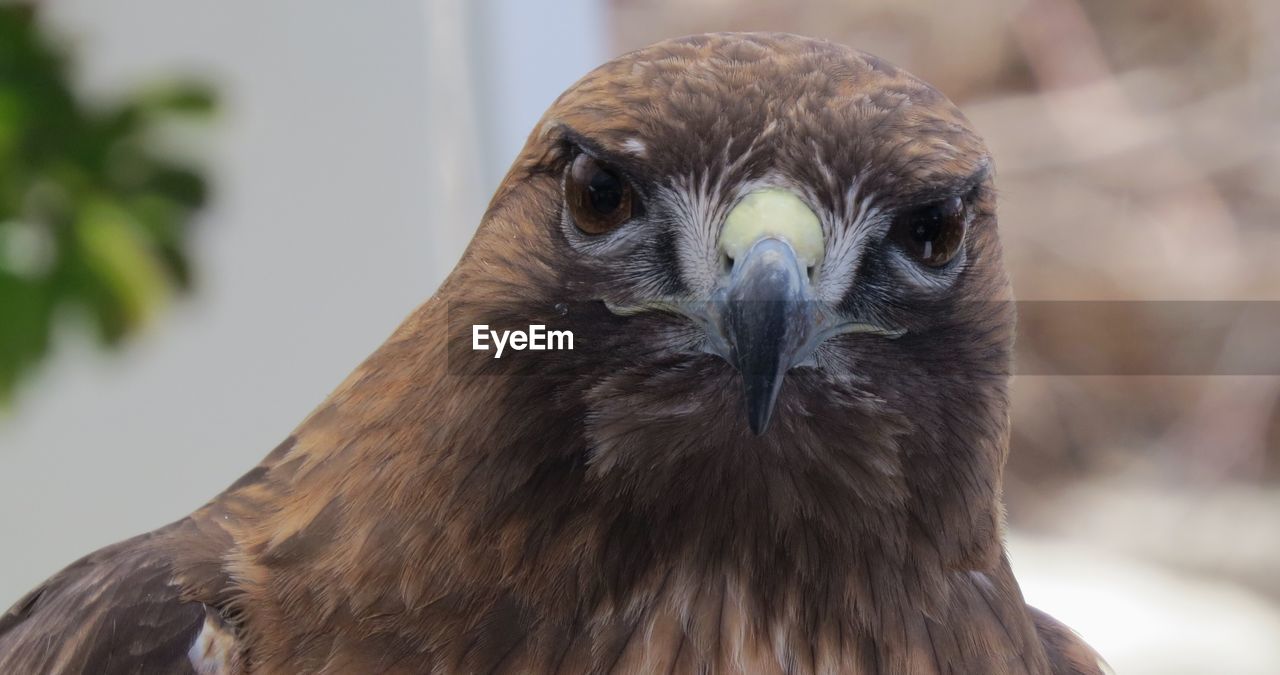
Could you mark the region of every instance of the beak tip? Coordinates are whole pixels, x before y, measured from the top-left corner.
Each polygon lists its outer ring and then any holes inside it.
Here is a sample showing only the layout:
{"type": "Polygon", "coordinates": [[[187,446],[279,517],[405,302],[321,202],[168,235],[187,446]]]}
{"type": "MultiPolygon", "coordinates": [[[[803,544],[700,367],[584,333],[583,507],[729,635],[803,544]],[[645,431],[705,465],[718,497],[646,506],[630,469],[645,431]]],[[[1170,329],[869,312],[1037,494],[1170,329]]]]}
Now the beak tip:
{"type": "Polygon", "coordinates": [[[749,415],[749,427],[752,433],[757,437],[763,435],[767,429],[770,421],[770,416],[768,412],[761,414],[755,414],[749,415]]]}
{"type": "Polygon", "coordinates": [[[746,377],[745,396],[747,423],[752,433],[756,436],[762,436],[767,430],[773,414],[780,385],[781,374],[774,377],[746,377]]]}

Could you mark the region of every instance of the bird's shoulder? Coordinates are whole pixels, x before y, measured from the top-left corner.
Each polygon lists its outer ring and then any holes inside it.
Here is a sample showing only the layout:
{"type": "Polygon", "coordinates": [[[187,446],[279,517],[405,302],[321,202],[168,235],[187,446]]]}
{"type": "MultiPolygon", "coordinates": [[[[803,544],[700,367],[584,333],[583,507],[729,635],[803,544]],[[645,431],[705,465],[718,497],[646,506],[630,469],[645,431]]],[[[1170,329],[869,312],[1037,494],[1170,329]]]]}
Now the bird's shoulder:
{"type": "Polygon", "coordinates": [[[192,575],[201,571],[180,567],[180,550],[185,540],[199,535],[190,519],[104,548],[79,559],[23,597],[0,618],[0,673],[171,673],[232,674],[238,669],[232,634],[222,616],[200,597],[200,584],[193,584],[192,575]]]}
{"type": "Polygon", "coordinates": [[[1103,675],[1111,672],[1097,652],[1070,628],[1050,615],[1028,604],[1028,609],[1039,637],[1044,647],[1053,675],[1103,675]]]}

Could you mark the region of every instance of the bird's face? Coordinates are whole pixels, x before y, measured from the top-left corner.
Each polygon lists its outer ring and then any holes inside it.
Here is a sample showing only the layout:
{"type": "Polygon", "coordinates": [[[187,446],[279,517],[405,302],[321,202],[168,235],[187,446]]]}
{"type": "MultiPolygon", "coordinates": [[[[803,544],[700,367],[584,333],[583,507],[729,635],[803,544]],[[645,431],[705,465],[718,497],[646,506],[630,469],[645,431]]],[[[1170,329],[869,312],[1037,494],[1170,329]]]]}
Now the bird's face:
{"type": "Polygon", "coordinates": [[[995,229],[990,160],[981,141],[955,107],[934,89],[878,59],[843,47],[792,35],[705,35],[664,43],[620,58],[595,70],[563,95],[534,131],[524,154],[494,202],[493,219],[523,202],[519,215],[539,224],[512,234],[557,262],[544,299],[600,308],[564,318],[595,351],[576,384],[599,444],[613,446],[614,461],[626,461],[625,438],[722,439],[739,446],[788,439],[816,445],[825,433],[855,445],[920,434],[947,437],[971,426],[986,436],[1000,433],[1012,321],[995,229]],[[508,198],[515,194],[537,195],[527,202],[508,198]]]}

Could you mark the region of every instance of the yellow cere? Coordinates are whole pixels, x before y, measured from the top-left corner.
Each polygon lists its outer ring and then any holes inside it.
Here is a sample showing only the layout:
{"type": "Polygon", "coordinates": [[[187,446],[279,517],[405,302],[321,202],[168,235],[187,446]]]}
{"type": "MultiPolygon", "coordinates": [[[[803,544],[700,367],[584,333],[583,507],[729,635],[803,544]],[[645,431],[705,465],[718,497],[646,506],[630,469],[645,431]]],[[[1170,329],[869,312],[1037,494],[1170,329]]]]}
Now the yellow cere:
{"type": "Polygon", "coordinates": [[[738,259],[759,239],[770,236],[784,240],[791,245],[800,263],[807,267],[815,266],[824,252],[823,234],[817,215],[797,196],[788,190],[777,188],[766,188],[748,194],[727,216],[720,238],[720,250],[732,259],[738,259]]]}

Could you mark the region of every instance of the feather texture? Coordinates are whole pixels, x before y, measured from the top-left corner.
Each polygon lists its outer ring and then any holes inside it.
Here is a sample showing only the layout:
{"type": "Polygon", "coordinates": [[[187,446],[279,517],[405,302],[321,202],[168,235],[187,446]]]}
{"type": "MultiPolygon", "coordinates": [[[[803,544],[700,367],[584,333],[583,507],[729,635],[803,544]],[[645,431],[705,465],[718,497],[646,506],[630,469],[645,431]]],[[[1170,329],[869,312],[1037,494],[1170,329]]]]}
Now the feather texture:
{"type": "Polygon", "coordinates": [[[985,148],[957,110],[933,89],[880,59],[829,43],[778,34],[724,34],[672,40],[622,57],[590,73],[552,106],[498,190],[471,245],[450,278],[266,460],[211,503],[175,525],[95,553],[54,577],[0,619],[0,672],[354,673],[1096,673],[1098,659],[1071,631],[1025,605],[1002,548],[1001,473],[1007,449],[1007,376],[1013,325],[990,190],[979,191],[964,264],[944,293],[910,286],[879,253],[883,215],[991,177],[985,148]],[[743,423],[739,375],[725,361],[694,348],[698,329],[660,311],[621,316],[605,309],[706,294],[715,277],[715,240],[728,206],[752,185],[789,185],[815,209],[833,251],[813,282],[845,311],[877,310],[910,330],[898,341],[848,334],[821,347],[815,367],[796,368],[783,381],[773,429],[757,437],[743,423]],[[644,221],[616,236],[587,240],[564,220],[561,174],[571,153],[585,149],[617,160],[648,206],[644,221]],[[575,350],[498,361],[466,347],[476,324],[544,324],[575,331],[575,350]]]}

